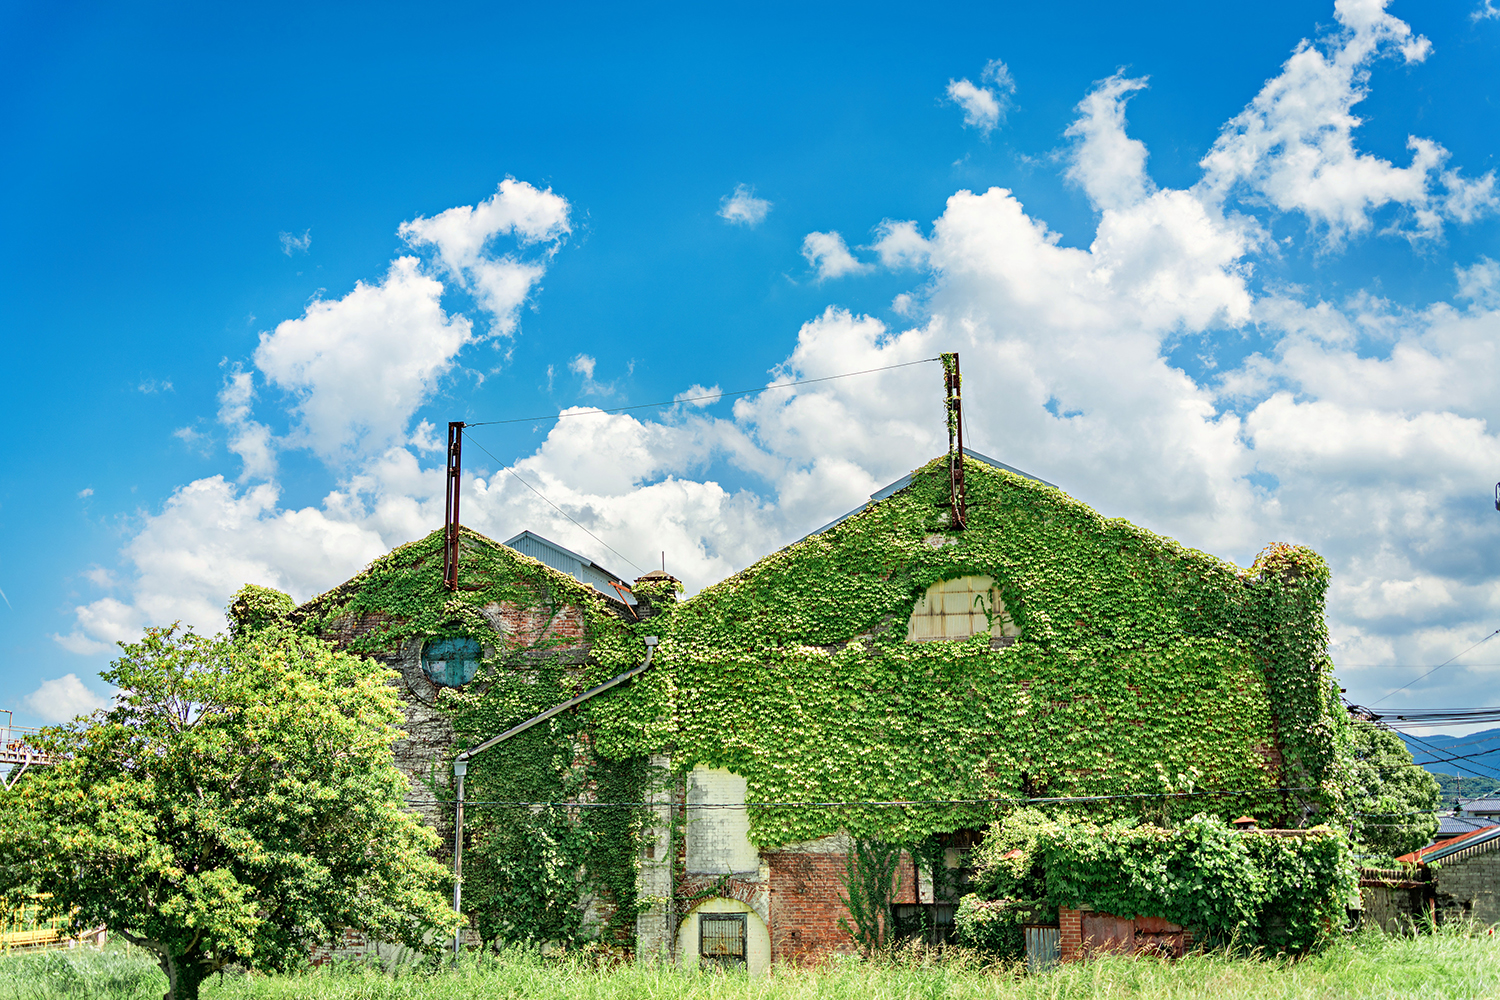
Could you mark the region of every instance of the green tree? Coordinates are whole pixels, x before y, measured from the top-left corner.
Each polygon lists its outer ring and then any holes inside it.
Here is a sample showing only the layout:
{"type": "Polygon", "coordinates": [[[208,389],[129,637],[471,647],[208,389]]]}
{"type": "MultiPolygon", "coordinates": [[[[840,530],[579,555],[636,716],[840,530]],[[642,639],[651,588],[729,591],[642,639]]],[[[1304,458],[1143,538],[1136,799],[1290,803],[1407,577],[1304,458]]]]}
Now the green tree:
{"type": "Polygon", "coordinates": [[[1438,826],[1436,812],[1440,799],[1440,785],[1426,770],[1416,765],[1405,743],[1391,730],[1370,722],[1356,721],[1350,725],[1349,748],[1350,799],[1353,813],[1353,839],[1367,853],[1396,856],[1421,848],[1435,836],[1438,826]]]}
{"type": "Polygon", "coordinates": [[[232,598],[226,610],[231,638],[240,639],[277,624],[296,608],[296,603],[288,594],[272,588],[247,583],[232,598]]]}
{"type": "Polygon", "coordinates": [[[417,948],[438,946],[456,924],[440,893],[446,873],[432,855],[439,838],[403,807],[408,782],[391,761],[401,713],[387,670],[370,660],[335,651],[314,639],[269,628],[237,640],[205,639],[175,627],[149,630],[101,675],[122,690],[113,708],[44,732],[38,743],[58,762],[27,775],[4,801],[5,825],[15,834],[0,851],[0,897],[48,891],[53,912],[70,915],[74,927],[106,926],[121,937],[154,953],[169,981],[168,1000],[194,1000],[205,976],[229,964],[279,971],[303,962],[310,944],[348,928],[417,948]]]}

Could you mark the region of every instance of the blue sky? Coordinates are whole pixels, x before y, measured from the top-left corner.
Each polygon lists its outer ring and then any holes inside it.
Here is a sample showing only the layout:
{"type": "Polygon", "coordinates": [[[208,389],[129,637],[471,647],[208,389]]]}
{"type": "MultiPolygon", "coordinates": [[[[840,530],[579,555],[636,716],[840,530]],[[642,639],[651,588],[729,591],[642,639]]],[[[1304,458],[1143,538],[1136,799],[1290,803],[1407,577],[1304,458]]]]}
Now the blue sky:
{"type": "MultiPolygon", "coordinates": [[[[1500,517],[1489,497],[1500,472],[1500,191],[1495,187],[1500,11],[1479,1],[1425,6],[1364,1],[1229,8],[1195,4],[1077,6],[762,6],[754,10],[260,5],[248,14],[163,5],[8,4],[0,8],[0,169],[14,235],[1,252],[6,424],[0,490],[0,702],[31,723],[90,706],[114,640],[178,618],[213,631],[225,598],[247,580],[310,596],[441,522],[441,454],[429,446],[448,420],[504,419],[828,375],[961,351],[973,446],[1059,484],[1089,504],[1245,565],[1270,541],[1310,543],[1335,567],[1329,619],[1348,696],[1393,705],[1500,704],[1500,638],[1406,692],[1389,692],[1500,626],[1500,517]]],[[[466,521],[495,537],[536,529],[629,576],[660,559],[697,590],[825,521],[943,449],[938,373],[922,366],[705,406],[476,428],[465,498],[466,521]],[[511,465],[617,551],[608,551],[499,471],[511,465]]]]}

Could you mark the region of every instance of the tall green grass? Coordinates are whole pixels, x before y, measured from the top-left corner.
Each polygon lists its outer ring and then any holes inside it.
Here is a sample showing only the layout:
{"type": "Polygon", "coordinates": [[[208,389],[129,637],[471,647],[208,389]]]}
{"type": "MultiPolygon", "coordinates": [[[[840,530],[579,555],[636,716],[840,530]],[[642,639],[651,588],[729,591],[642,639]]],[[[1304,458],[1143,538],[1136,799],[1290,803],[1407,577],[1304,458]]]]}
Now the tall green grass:
{"type": "MultiPolygon", "coordinates": [[[[1103,959],[1035,976],[962,958],[939,961],[913,953],[883,964],[841,959],[814,969],[779,968],[758,979],[715,973],[686,973],[666,966],[604,965],[582,958],[548,959],[523,950],[436,969],[407,965],[386,973],[367,967],[326,968],[285,976],[230,974],[206,983],[203,996],[215,1000],[505,1000],[527,998],[570,1000],[969,1000],[1070,1000],[1077,997],[1119,1000],[1235,1000],[1252,997],[1279,1000],[1351,1000],[1368,997],[1455,1000],[1500,996],[1500,943],[1486,933],[1448,928],[1409,939],[1363,933],[1302,961],[1233,957],[1221,953],[1197,954],[1173,963],[1154,959],[1103,959]]],[[[165,990],[165,979],[143,952],[114,948],[102,952],[78,951],[0,958],[0,1000],[157,1000],[165,990]]]]}

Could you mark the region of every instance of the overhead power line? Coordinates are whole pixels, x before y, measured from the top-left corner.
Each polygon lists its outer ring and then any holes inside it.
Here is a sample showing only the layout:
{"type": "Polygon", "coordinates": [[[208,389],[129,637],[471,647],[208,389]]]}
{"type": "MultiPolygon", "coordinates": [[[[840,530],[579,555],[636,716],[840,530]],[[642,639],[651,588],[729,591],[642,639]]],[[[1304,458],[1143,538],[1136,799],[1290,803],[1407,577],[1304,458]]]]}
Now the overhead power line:
{"type": "Polygon", "coordinates": [[[488,456],[507,474],[519,482],[599,544],[639,572],[644,572],[637,564],[603,540],[529,482],[520,476],[468,432],[468,428],[482,426],[536,421],[588,415],[617,413],[633,410],[744,395],[823,382],[940,361],[935,357],[915,361],[815,378],[775,384],[749,389],[710,393],[666,401],[628,405],[614,408],[593,408],[570,413],[561,413],[450,425],[450,432],[452,427],[459,427],[466,438],[488,456]]]}
{"type": "Polygon", "coordinates": [[[591,408],[570,413],[555,413],[526,417],[510,418],[486,421],[466,422],[466,427],[471,427],[550,420],[590,415],[619,413],[639,409],[675,405],[679,403],[721,399],[823,382],[939,361],[938,356],[909,362],[815,378],[768,385],[748,389],[709,393],[702,395],[649,403],[633,404],[609,408],[591,408]]]}
{"type": "MultiPolygon", "coordinates": [[[[505,800],[465,800],[464,806],[485,806],[503,808],[653,808],[740,809],[750,807],[813,808],[863,807],[898,808],[940,806],[1069,804],[1124,800],[1270,795],[1318,790],[1313,786],[1182,792],[1157,792],[1048,797],[1019,797],[916,800],[766,801],[751,801],[743,803],[714,803],[692,804],[670,801],[650,802],[527,801],[505,800]]],[[[422,800],[408,799],[408,803],[414,805],[450,805],[454,800],[438,799],[422,800]]]]}
{"type": "Polygon", "coordinates": [[[1497,629],[1469,647],[1399,688],[1395,689],[1371,704],[1376,705],[1399,692],[1405,690],[1429,676],[1433,673],[1481,645],[1500,633],[1500,629],[1497,629]]]}
{"type": "MultiPolygon", "coordinates": [[[[1483,755],[1483,753],[1455,757],[1447,761],[1433,761],[1427,763],[1443,763],[1461,760],[1469,762],[1469,770],[1477,770],[1481,768],[1489,768],[1489,765],[1480,765],[1472,763],[1473,759],[1483,755]]],[[[1407,738],[1425,747],[1430,752],[1442,756],[1447,756],[1446,751],[1415,736],[1406,733],[1407,738]]],[[[1481,776],[1496,778],[1500,778],[1500,774],[1491,769],[1491,773],[1481,776]]]]}
{"type": "Polygon", "coordinates": [[[463,433],[472,443],[492,459],[509,475],[535,494],[601,545],[640,572],[644,572],[639,566],[600,538],[570,515],[539,490],[517,474],[496,456],[476,440],[465,429],[463,433]]]}

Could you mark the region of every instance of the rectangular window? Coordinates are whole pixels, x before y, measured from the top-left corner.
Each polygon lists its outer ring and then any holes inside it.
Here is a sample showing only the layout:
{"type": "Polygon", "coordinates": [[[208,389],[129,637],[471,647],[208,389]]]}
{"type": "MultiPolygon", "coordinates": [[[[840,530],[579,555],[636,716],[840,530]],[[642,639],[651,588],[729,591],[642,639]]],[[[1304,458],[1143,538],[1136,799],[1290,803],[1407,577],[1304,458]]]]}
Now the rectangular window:
{"type": "Polygon", "coordinates": [[[746,959],[746,915],[742,913],[702,913],[699,917],[700,941],[700,962],[727,968],[744,968],[746,959]]]}
{"type": "Polygon", "coordinates": [[[954,918],[957,906],[950,903],[933,904],[893,904],[891,930],[894,940],[906,940],[919,939],[930,944],[948,943],[955,940],[954,918]]]}

